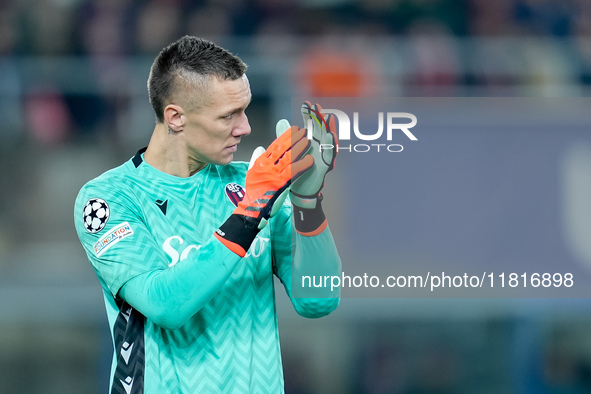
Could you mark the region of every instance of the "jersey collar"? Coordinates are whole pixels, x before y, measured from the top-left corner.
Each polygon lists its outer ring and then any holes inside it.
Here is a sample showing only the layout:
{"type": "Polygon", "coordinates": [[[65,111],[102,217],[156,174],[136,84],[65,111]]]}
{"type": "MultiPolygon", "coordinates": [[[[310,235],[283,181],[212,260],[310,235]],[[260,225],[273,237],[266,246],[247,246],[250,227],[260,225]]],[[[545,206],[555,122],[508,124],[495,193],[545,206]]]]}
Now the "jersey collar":
{"type": "Polygon", "coordinates": [[[147,149],[147,147],[138,150],[138,151],[132,159],[133,165],[134,163],[135,168],[138,168],[141,163],[143,162],[143,158],[142,155],[147,149]]]}

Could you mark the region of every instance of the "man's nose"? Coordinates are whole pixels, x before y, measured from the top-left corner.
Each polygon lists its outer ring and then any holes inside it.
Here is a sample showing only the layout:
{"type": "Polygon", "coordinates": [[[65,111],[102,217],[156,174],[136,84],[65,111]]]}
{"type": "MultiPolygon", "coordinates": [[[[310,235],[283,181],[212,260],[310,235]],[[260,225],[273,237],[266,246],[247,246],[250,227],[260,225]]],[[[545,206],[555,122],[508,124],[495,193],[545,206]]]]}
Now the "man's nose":
{"type": "Polygon", "coordinates": [[[237,137],[240,136],[246,136],[250,134],[251,132],[251,128],[249,123],[248,118],[244,112],[241,116],[239,121],[234,128],[232,134],[237,137]]]}

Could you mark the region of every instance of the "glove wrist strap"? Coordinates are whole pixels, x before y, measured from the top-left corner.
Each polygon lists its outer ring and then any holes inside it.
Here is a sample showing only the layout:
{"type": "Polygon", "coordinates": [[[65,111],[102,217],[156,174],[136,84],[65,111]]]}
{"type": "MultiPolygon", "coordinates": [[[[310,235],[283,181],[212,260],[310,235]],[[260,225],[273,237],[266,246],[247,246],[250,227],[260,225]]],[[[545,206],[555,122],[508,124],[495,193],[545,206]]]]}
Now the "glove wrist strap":
{"type": "Polygon", "coordinates": [[[315,209],[318,204],[318,198],[320,194],[315,196],[303,196],[296,193],[292,191],[290,196],[292,204],[297,207],[309,210],[311,209],[315,209]]]}
{"type": "Polygon", "coordinates": [[[313,236],[321,233],[328,225],[326,217],[322,208],[321,202],[323,198],[320,193],[314,200],[315,200],[313,208],[303,208],[293,203],[293,207],[294,223],[296,231],[301,234],[307,236],[313,236]]]}
{"type": "Polygon", "coordinates": [[[250,246],[259,232],[259,224],[260,220],[251,217],[238,214],[232,214],[220,227],[214,234],[224,245],[239,256],[244,257],[250,246]]]}

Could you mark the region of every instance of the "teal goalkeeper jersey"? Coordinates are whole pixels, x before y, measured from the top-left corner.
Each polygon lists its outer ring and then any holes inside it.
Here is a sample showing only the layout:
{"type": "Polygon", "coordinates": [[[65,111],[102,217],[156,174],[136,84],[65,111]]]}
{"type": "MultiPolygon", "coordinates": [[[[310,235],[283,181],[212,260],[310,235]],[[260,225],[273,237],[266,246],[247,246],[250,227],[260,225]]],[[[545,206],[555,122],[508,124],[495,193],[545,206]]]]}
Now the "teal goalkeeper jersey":
{"type": "MultiPolygon", "coordinates": [[[[236,162],[226,166],[209,165],[189,178],[180,178],[160,172],[146,163],[140,150],[131,160],[87,183],[80,191],[75,204],[75,222],[77,233],[102,286],[114,347],[110,393],[283,393],[283,377],[276,314],[273,274],[279,277],[290,295],[291,234],[290,207],[286,202],[280,211],[258,235],[244,258],[239,259],[214,237],[213,233],[231,214],[242,197],[248,163],[236,162]],[[180,327],[166,328],[156,324],[119,297],[121,289],[130,280],[141,277],[148,280],[157,275],[179,273],[191,265],[196,267],[196,277],[207,281],[210,270],[231,272],[214,294],[205,295],[205,304],[180,327]],[[204,272],[198,272],[201,264],[204,272]]],[[[181,275],[176,276],[166,292],[152,296],[164,300],[177,297],[176,304],[181,309],[185,302],[181,275]],[[178,282],[179,290],[177,295],[174,284],[178,282]]],[[[315,310],[311,310],[307,315],[314,317],[315,310]]],[[[148,307],[158,309],[159,304],[148,307]]]]}

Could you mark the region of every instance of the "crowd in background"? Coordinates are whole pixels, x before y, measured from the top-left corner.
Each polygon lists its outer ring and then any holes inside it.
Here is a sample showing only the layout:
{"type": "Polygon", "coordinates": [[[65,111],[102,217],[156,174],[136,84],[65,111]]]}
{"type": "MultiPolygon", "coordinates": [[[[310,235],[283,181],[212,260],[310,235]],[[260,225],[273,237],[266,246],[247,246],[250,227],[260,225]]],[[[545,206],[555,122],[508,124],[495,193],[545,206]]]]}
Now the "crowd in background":
{"type": "Polygon", "coordinates": [[[199,1],[177,0],[6,0],[0,6],[0,53],[6,55],[112,55],[153,54],[180,35],[189,34],[212,38],[227,36],[252,37],[270,35],[305,36],[320,34],[330,30],[343,34],[390,35],[412,35],[424,33],[440,33],[458,37],[467,36],[489,37],[500,36],[546,35],[560,37],[585,37],[591,30],[591,5],[585,0],[346,0],[203,0],[199,1]]]}
{"type": "MultiPolygon", "coordinates": [[[[591,3],[585,0],[276,0],[39,0],[7,0],[0,4],[0,113],[7,127],[0,135],[11,134],[14,140],[25,134],[40,142],[59,143],[74,135],[93,132],[121,134],[122,119],[128,119],[135,93],[123,90],[141,72],[142,84],[147,70],[130,67],[131,59],[144,58],[149,60],[167,44],[186,34],[209,38],[250,60],[262,58],[270,71],[289,81],[287,95],[328,96],[397,96],[536,95],[575,96],[584,95],[580,89],[591,83],[591,3]],[[54,79],[37,77],[39,64],[54,58],[63,59],[68,69],[64,79],[78,77],[81,81],[74,90],[54,79]],[[547,84],[550,89],[533,92],[520,88],[547,84]],[[466,86],[487,88],[474,93],[457,88],[466,86]],[[75,66],[85,61],[84,75],[75,66]],[[270,64],[288,59],[289,66],[270,64]]],[[[276,95],[260,89],[253,89],[255,102],[277,100],[276,95]]],[[[251,68],[251,72],[266,73],[260,68],[251,68]]]]}

